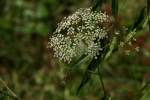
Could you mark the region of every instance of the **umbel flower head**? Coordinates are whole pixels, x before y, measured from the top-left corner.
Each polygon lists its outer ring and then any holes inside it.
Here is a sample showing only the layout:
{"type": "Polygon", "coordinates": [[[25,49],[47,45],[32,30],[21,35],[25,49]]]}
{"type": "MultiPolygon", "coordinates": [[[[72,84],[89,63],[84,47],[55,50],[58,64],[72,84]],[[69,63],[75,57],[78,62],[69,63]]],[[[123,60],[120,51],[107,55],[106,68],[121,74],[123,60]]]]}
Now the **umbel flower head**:
{"type": "Polygon", "coordinates": [[[70,63],[74,56],[75,57],[79,55],[84,54],[89,56],[92,58],[96,58],[99,53],[102,49],[100,43],[101,45],[101,40],[107,37],[108,33],[108,31],[104,24],[105,23],[107,23],[109,19],[109,16],[104,13],[96,11],[92,11],[91,8],[81,8],[76,11],[76,12],[69,16],[64,18],[58,25],[57,29],[56,30],[50,38],[49,45],[50,48],[53,48],[54,53],[54,57],[56,57],[60,60],[70,63]]]}

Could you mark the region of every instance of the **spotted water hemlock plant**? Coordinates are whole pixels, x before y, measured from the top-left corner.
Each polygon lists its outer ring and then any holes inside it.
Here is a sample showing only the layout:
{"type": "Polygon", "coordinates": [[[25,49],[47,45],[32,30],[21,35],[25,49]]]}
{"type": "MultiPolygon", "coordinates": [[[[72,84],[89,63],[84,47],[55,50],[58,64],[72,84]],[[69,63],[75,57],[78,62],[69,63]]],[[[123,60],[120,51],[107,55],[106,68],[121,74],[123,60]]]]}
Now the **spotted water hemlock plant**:
{"type": "Polygon", "coordinates": [[[63,21],[59,23],[57,28],[53,35],[50,39],[49,45],[54,51],[54,56],[60,59],[61,60],[67,61],[69,64],[73,57],[83,54],[90,56],[92,59],[94,56],[95,60],[99,54],[99,50],[100,51],[104,49],[101,47],[101,40],[105,38],[108,38],[108,31],[109,31],[106,26],[105,28],[105,23],[107,23],[110,21],[110,17],[104,13],[96,11],[92,11],[91,8],[82,8],[78,10],[75,13],[68,17],[63,19],[63,21]]]}
{"type": "MultiPolygon", "coordinates": [[[[90,72],[98,71],[98,73],[103,91],[104,93],[104,99],[108,96],[104,87],[104,85],[100,71],[99,64],[100,66],[102,62],[107,60],[115,51],[124,50],[128,45],[132,45],[131,41],[135,40],[134,37],[136,33],[136,31],[140,30],[143,25],[141,24],[145,22],[145,11],[146,13],[145,7],[142,8],[139,14],[139,15],[133,24],[132,26],[126,27],[118,23],[118,0],[112,0],[112,14],[106,14],[108,13],[102,10],[101,11],[102,6],[105,0],[92,0],[93,4],[93,6],[89,8],[81,8],[76,11],[76,12],[69,16],[64,18],[58,25],[55,32],[54,32],[52,36],[50,36],[49,44],[48,46],[53,49],[54,53],[54,57],[55,57],[62,61],[69,63],[75,58],[73,57],[81,56],[80,60],[84,59],[86,57],[90,57],[91,59],[88,65],[80,85],[79,86],[77,90],[77,94],[78,94],[82,87],[90,80],[91,74],[90,72]]],[[[134,49],[138,51],[138,46],[134,49]]]]}

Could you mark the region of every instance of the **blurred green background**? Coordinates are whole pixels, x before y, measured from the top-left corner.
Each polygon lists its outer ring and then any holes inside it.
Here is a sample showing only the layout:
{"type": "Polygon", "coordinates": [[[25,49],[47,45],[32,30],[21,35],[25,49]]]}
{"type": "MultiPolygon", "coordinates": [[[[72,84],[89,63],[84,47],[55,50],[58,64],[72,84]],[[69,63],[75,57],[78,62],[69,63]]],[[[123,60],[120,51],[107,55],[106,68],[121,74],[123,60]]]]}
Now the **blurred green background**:
{"type": "MultiPolygon", "coordinates": [[[[91,5],[90,0],[0,0],[0,66],[0,77],[15,94],[23,100],[99,100],[102,96],[102,90],[99,81],[98,75],[93,74],[91,80],[82,90],[79,96],[76,96],[75,93],[78,87],[88,60],[84,61],[79,65],[72,69],[73,65],[68,65],[57,61],[52,55],[53,52],[47,48],[48,38],[53,32],[57,26],[57,23],[60,22],[63,17],[68,15],[72,13],[76,10],[81,7],[88,7],[91,5]]],[[[104,62],[103,66],[101,66],[104,82],[106,89],[111,96],[112,100],[150,100],[150,87],[148,86],[141,92],[141,88],[150,81],[150,34],[145,27],[145,30],[139,32],[138,35],[137,40],[134,44],[140,47],[140,52],[131,52],[130,55],[124,55],[124,53],[120,52],[115,53],[109,60],[108,62],[104,62]]],[[[125,0],[119,0],[119,14],[121,23],[128,25],[132,24],[137,16],[140,10],[145,4],[145,0],[125,0]]],[[[13,100],[11,97],[1,92],[3,91],[11,94],[2,82],[0,82],[0,96],[0,100],[13,100]]],[[[104,9],[110,10],[110,5],[106,4],[104,9]]]]}

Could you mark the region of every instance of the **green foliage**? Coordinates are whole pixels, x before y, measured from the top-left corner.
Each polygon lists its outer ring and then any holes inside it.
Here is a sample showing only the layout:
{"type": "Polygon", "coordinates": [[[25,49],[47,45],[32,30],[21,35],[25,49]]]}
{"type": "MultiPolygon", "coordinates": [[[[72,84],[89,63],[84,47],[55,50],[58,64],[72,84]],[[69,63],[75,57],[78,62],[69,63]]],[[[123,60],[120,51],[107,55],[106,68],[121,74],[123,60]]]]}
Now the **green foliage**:
{"type": "Polygon", "coordinates": [[[149,81],[145,86],[143,92],[143,94],[140,100],[149,100],[150,98],[150,94],[149,96],[150,92],[150,86],[149,81]]]}
{"type": "Polygon", "coordinates": [[[140,12],[140,14],[139,14],[137,19],[136,19],[134,24],[133,25],[132,30],[141,28],[142,26],[142,24],[146,16],[145,15],[145,7],[143,7],[140,12]]]}
{"type": "Polygon", "coordinates": [[[118,15],[118,0],[112,0],[112,13],[116,18],[118,15]]]}
{"type": "Polygon", "coordinates": [[[0,80],[0,85],[1,83],[0,88],[0,93],[1,97],[0,95],[1,100],[6,100],[6,98],[9,100],[11,99],[9,98],[11,98],[15,100],[19,100],[19,99],[16,95],[7,85],[1,78],[0,80]]]}
{"type": "Polygon", "coordinates": [[[92,9],[94,12],[95,10],[98,11],[100,10],[104,1],[105,0],[92,0],[93,5],[92,3],[93,6],[92,9]]]}
{"type": "Polygon", "coordinates": [[[149,31],[150,29],[150,0],[147,0],[147,13],[148,19],[149,31]]]}
{"type": "Polygon", "coordinates": [[[115,37],[114,37],[111,42],[109,49],[109,50],[106,55],[104,59],[106,60],[110,57],[114,50],[117,42],[117,38],[115,37]]]}
{"type": "Polygon", "coordinates": [[[31,1],[27,0],[13,0],[13,2],[10,0],[1,0],[0,3],[1,7],[0,18],[0,58],[1,63],[5,63],[7,65],[5,66],[18,67],[16,68],[21,67],[27,66],[29,67],[34,66],[38,66],[42,63],[42,59],[43,49],[46,47],[44,43],[47,41],[48,32],[50,35],[56,27],[56,22],[60,20],[61,19],[57,17],[59,16],[63,16],[64,12],[67,14],[69,14],[74,6],[75,5],[79,4],[80,3],[74,0],[66,0],[68,1],[62,3],[60,0],[40,0],[36,1],[32,0],[31,1]],[[74,4],[69,7],[68,6],[67,8],[68,4],[74,4]],[[7,63],[4,62],[6,61],[7,63]]]}
{"type": "MultiPolygon", "coordinates": [[[[150,60],[149,44],[150,42],[148,30],[149,17],[149,6],[150,0],[139,0],[137,3],[137,0],[92,0],[91,4],[86,0],[0,0],[0,8],[1,6],[0,15],[0,77],[3,79],[0,83],[0,100],[17,100],[17,98],[24,100],[94,100],[149,100],[150,88],[148,83],[146,83],[149,79],[150,67],[149,58],[150,60]],[[118,23],[117,29],[119,29],[119,34],[112,36],[110,34],[110,39],[109,43],[105,48],[103,54],[99,56],[97,60],[91,60],[88,56],[82,55],[80,57],[76,57],[73,62],[69,66],[61,62],[57,62],[52,56],[46,49],[48,33],[51,34],[57,26],[56,24],[65,16],[69,15],[79,7],[86,7],[92,4],[93,6],[93,10],[99,10],[102,8],[108,13],[110,8],[111,9],[113,16],[118,16],[117,20],[119,24],[118,23]],[[133,45],[122,48],[118,48],[120,42],[124,42],[128,45],[130,40],[137,34],[137,41],[132,41],[133,45]],[[131,52],[135,45],[138,45],[141,49],[137,52],[131,52]],[[131,50],[130,55],[125,55],[126,48],[127,49],[131,50]],[[129,27],[129,29],[124,29],[118,25],[129,27]],[[144,88],[140,89],[144,83],[144,88]]],[[[113,30],[114,27],[112,25],[110,33],[114,34],[116,30],[113,30]]],[[[104,44],[108,43],[108,41],[105,41],[104,44]]]]}
{"type": "MultiPolygon", "coordinates": [[[[116,45],[120,44],[116,42],[120,42],[121,43],[119,39],[114,36],[114,37],[112,40],[113,35],[110,37],[109,38],[108,42],[106,38],[106,41],[101,41],[102,45],[103,44],[102,48],[104,48],[103,52],[99,52],[101,53],[100,57],[99,55],[97,60],[93,59],[89,65],[88,65],[84,75],[83,74],[83,78],[77,90],[77,94],[78,94],[82,87],[86,85],[90,79],[91,77],[91,73],[88,72],[91,71],[95,71],[98,67],[99,64],[100,66],[103,61],[103,59],[107,59],[110,58],[110,57],[113,53],[114,52],[119,50],[119,46],[116,45]],[[110,44],[109,43],[108,45],[110,45],[109,48],[108,48],[107,44],[108,43],[110,42],[110,44]]],[[[137,19],[136,21],[135,19],[135,23],[131,26],[133,26],[131,30],[130,29],[125,32],[129,32],[130,33],[123,37],[126,39],[123,41],[123,45],[129,44],[127,43],[130,42],[136,34],[135,30],[138,29],[139,29],[139,27],[143,26],[142,24],[146,16],[145,13],[145,7],[143,7],[137,19]]],[[[118,29],[119,26],[116,24],[118,24],[117,20],[118,16],[118,0],[112,0],[112,14],[115,18],[115,21],[113,22],[114,26],[112,30],[114,30],[110,32],[114,33],[116,31],[116,27],[118,29]]],[[[103,1],[100,1],[100,0],[96,2],[96,5],[93,6],[93,10],[96,10],[101,8],[103,1]],[[98,3],[100,4],[98,6],[97,2],[98,3]]],[[[102,79],[100,74],[99,74],[102,86],[104,87],[102,79]]],[[[106,96],[104,92],[104,97],[106,96]]],[[[104,88],[103,91],[105,92],[104,88]]],[[[121,33],[123,32],[122,30],[121,33]]],[[[121,26],[120,27],[121,29],[121,26]]],[[[117,34],[118,36],[118,33],[117,34]]]]}
{"type": "Polygon", "coordinates": [[[77,94],[78,94],[82,87],[86,84],[88,84],[86,83],[90,80],[91,76],[91,73],[88,72],[94,72],[96,69],[98,65],[99,67],[99,61],[101,60],[101,56],[99,56],[97,60],[93,59],[88,66],[86,70],[84,75],[83,76],[82,80],[77,90],[77,94]]]}

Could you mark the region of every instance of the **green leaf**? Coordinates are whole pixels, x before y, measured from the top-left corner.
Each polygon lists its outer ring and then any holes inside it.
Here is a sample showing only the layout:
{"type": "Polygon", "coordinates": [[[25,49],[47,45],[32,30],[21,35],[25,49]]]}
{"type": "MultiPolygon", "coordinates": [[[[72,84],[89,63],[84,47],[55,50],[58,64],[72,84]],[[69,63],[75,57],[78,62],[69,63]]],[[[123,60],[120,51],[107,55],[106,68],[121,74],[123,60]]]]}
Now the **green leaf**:
{"type": "Polygon", "coordinates": [[[150,100],[150,85],[149,85],[144,89],[143,94],[140,100],[150,100]]]}
{"type": "Polygon", "coordinates": [[[112,0],[112,13],[114,17],[118,16],[118,0],[112,0]]]}
{"type": "Polygon", "coordinates": [[[107,94],[105,89],[103,80],[102,75],[100,71],[100,66],[98,66],[98,74],[101,86],[103,91],[103,95],[102,100],[108,100],[108,96],[109,97],[107,94]]]}
{"type": "Polygon", "coordinates": [[[134,31],[128,32],[130,33],[126,36],[125,40],[125,43],[129,42],[135,35],[136,33],[136,29],[132,30],[134,31]]]}
{"type": "Polygon", "coordinates": [[[106,1],[104,0],[92,0],[93,6],[92,7],[92,11],[96,11],[94,10],[99,11],[102,5],[103,1],[106,1]]]}
{"type": "Polygon", "coordinates": [[[87,68],[84,74],[81,82],[77,90],[76,94],[78,95],[80,91],[83,87],[84,86],[85,86],[88,81],[89,81],[91,77],[91,73],[88,73],[94,71],[95,71],[99,64],[101,60],[101,54],[100,56],[99,54],[98,59],[93,59],[87,68]]]}
{"type": "Polygon", "coordinates": [[[133,25],[132,30],[136,29],[140,27],[142,27],[142,22],[144,21],[145,17],[145,7],[143,7],[140,12],[139,15],[135,21],[133,25]]]}
{"type": "Polygon", "coordinates": [[[110,45],[109,49],[110,50],[106,53],[105,60],[109,58],[114,50],[115,48],[115,46],[117,42],[117,38],[115,37],[114,37],[110,45]]]}
{"type": "Polygon", "coordinates": [[[74,68],[75,68],[80,65],[86,61],[88,60],[86,59],[90,58],[86,55],[82,55],[76,62],[71,65],[73,69],[74,68]]]}
{"type": "MultiPolygon", "coordinates": [[[[101,53],[100,51],[100,55],[97,56],[97,59],[94,59],[94,57],[88,66],[84,74],[81,82],[77,90],[76,94],[78,95],[80,91],[88,82],[91,78],[91,73],[89,72],[93,72],[97,69],[95,68],[98,68],[99,65],[102,61],[105,56],[105,51],[104,49],[101,53]]],[[[101,41],[101,46],[104,47],[105,47],[106,42],[107,44],[107,39],[106,41],[105,39],[101,41]]],[[[106,49],[108,48],[103,48],[106,49]]]]}
{"type": "Polygon", "coordinates": [[[48,16],[48,12],[44,4],[43,5],[42,3],[38,5],[36,11],[36,17],[39,18],[46,18],[48,16]]]}
{"type": "Polygon", "coordinates": [[[150,0],[147,0],[147,15],[148,19],[149,31],[150,29],[150,0]]]}

